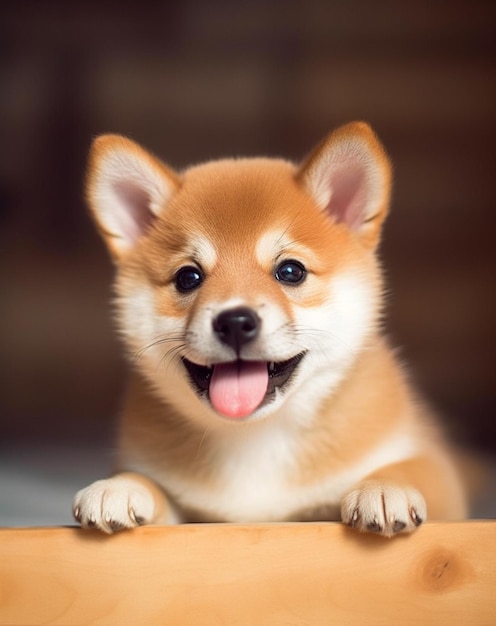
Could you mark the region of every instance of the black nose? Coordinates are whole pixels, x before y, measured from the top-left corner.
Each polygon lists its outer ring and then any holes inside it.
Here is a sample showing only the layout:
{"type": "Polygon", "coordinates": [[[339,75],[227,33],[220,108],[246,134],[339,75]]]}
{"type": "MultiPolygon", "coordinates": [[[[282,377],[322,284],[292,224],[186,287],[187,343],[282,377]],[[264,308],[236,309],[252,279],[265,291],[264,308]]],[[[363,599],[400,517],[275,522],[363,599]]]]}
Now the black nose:
{"type": "Polygon", "coordinates": [[[239,307],[222,312],[217,316],[213,322],[213,328],[219,339],[224,343],[232,347],[238,356],[242,346],[256,338],[258,334],[261,322],[257,314],[251,309],[247,307],[239,307]]]}

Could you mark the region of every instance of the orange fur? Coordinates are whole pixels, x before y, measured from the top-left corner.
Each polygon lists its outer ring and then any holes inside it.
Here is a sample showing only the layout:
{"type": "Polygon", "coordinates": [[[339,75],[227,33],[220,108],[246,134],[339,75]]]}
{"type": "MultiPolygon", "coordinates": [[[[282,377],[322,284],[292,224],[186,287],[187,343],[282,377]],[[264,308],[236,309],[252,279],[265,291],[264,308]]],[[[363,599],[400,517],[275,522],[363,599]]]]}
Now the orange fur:
{"type": "Polygon", "coordinates": [[[375,252],[389,204],[391,173],[386,153],[367,124],[357,123],[340,128],[323,141],[301,166],[274,159],[223,160],[195,166],[178,175],[128,139],[108,135],[96,140],[90,159],[87,201],[117,266],[116,303],[118,326],[133,360],[133,371],[121,422],[118,459],[119,474],[78,492],[74,504],[75,517],[84,525],[109,532],[141,523],[188,521],[247,521],[340,519],[358,529],[389,535],[414,530],[428,514],[444,520],[466,516],[465,497],[447,447],[428,409],[417,398],[389,346],[381,336],[382,276],[375,252]],[[269,382],[263,401],[251,407],[229,387],[228,399],[212,400],[214,374],[237,363],[239,386],[254,391],[256,387],[239,368],[248,363],[267,363],[269,382]],[[188,374],[183,359],[193,363],[198,381],[210,367],[209,392],[197,387],[188,374]],[[247,310],[256,324],[253,338],[238,326],[239,313],[247,310]],[[185,268],[194,268],[194,287],[180,288],[178,274],[185,268]],[[304,270],[304,276],[293,284],[280,269],[289,262],[289,272],[304,270]],[[229,313],[228,339],[218,330],[219,318],[229,313]],[[230,415],[230,403],[240,398],[243,419],[230,415]],[[270,372],[274,372],[277,390],[270,387],[270,372]]]}

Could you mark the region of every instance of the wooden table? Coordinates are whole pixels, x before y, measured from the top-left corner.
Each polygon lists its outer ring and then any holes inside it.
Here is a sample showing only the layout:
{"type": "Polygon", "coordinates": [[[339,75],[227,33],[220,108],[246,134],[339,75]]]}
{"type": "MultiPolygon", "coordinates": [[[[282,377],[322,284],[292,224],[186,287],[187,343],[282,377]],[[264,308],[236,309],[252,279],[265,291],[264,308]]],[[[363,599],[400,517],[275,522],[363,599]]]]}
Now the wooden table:
{"type": "Polygon", "coordinates": [[[42,625],[184,626],[206,625],[245,626],[392,625],[496,626],[496,521],[474,521],[459,523],[427,523],[410,536],[399,536],[390,541],[374,535],[360,535],[337,523],[265,525],[192,525],[172,527],[145,527],[111,536],[74,528],[0,529],[0,625],[42,625]]]}

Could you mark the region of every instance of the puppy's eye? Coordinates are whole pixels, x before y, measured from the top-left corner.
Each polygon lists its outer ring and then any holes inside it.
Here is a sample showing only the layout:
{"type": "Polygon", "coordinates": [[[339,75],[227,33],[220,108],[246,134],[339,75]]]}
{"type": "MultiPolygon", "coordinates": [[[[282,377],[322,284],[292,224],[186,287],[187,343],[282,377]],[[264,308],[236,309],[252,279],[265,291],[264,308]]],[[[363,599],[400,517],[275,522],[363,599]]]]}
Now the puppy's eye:
{"type": "Polygon", "coordinates": [[[175,284],[176,288],[179,292],[184,293],[191,291],[199,287],[205,278],[199,269],[192,266],[185,266],[178,270],[175,275],[175,284]]]}
{"type": "Polygon", "coordinates": [[[281,263],[277,268],[274,275],[276,279],[287,284],[296,285],[302,283],[307,274],[305,267],[301,262],[294,260],[289,260],[281,263]]]}

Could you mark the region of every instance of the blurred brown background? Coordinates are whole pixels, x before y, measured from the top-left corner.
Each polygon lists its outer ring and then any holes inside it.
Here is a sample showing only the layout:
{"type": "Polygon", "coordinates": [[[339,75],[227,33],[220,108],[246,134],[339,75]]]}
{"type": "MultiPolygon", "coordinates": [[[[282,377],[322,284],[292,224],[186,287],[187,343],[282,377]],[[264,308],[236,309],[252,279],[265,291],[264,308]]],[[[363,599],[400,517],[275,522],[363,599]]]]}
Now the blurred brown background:
{"type": "Polygon", "coordinates": [[[125,372],[108,313],[112,267],[86,213],[82,197],[83,171],[90,141],[96,134],[109,131],[125,134],[142,143],[175,167],[218,156],[267,154],[300,159],[327,131],[348,120],[365,119],[375,127],[396,164],[393,212],[387,226],[382,250],[391,291],[388,328],[421,388],[454,427],[454,433],[483,449],[496,450],[496,407],[494,354],[496,346],[495,237],[496,220],[495,147],[495,2],[478,0],[406,2],[355,0],[345,2],[201,1],[137,2],[3,2],[0,9],[0,222],[1,356],[1,441],[100,441],[110,433],[125,372]]]}

